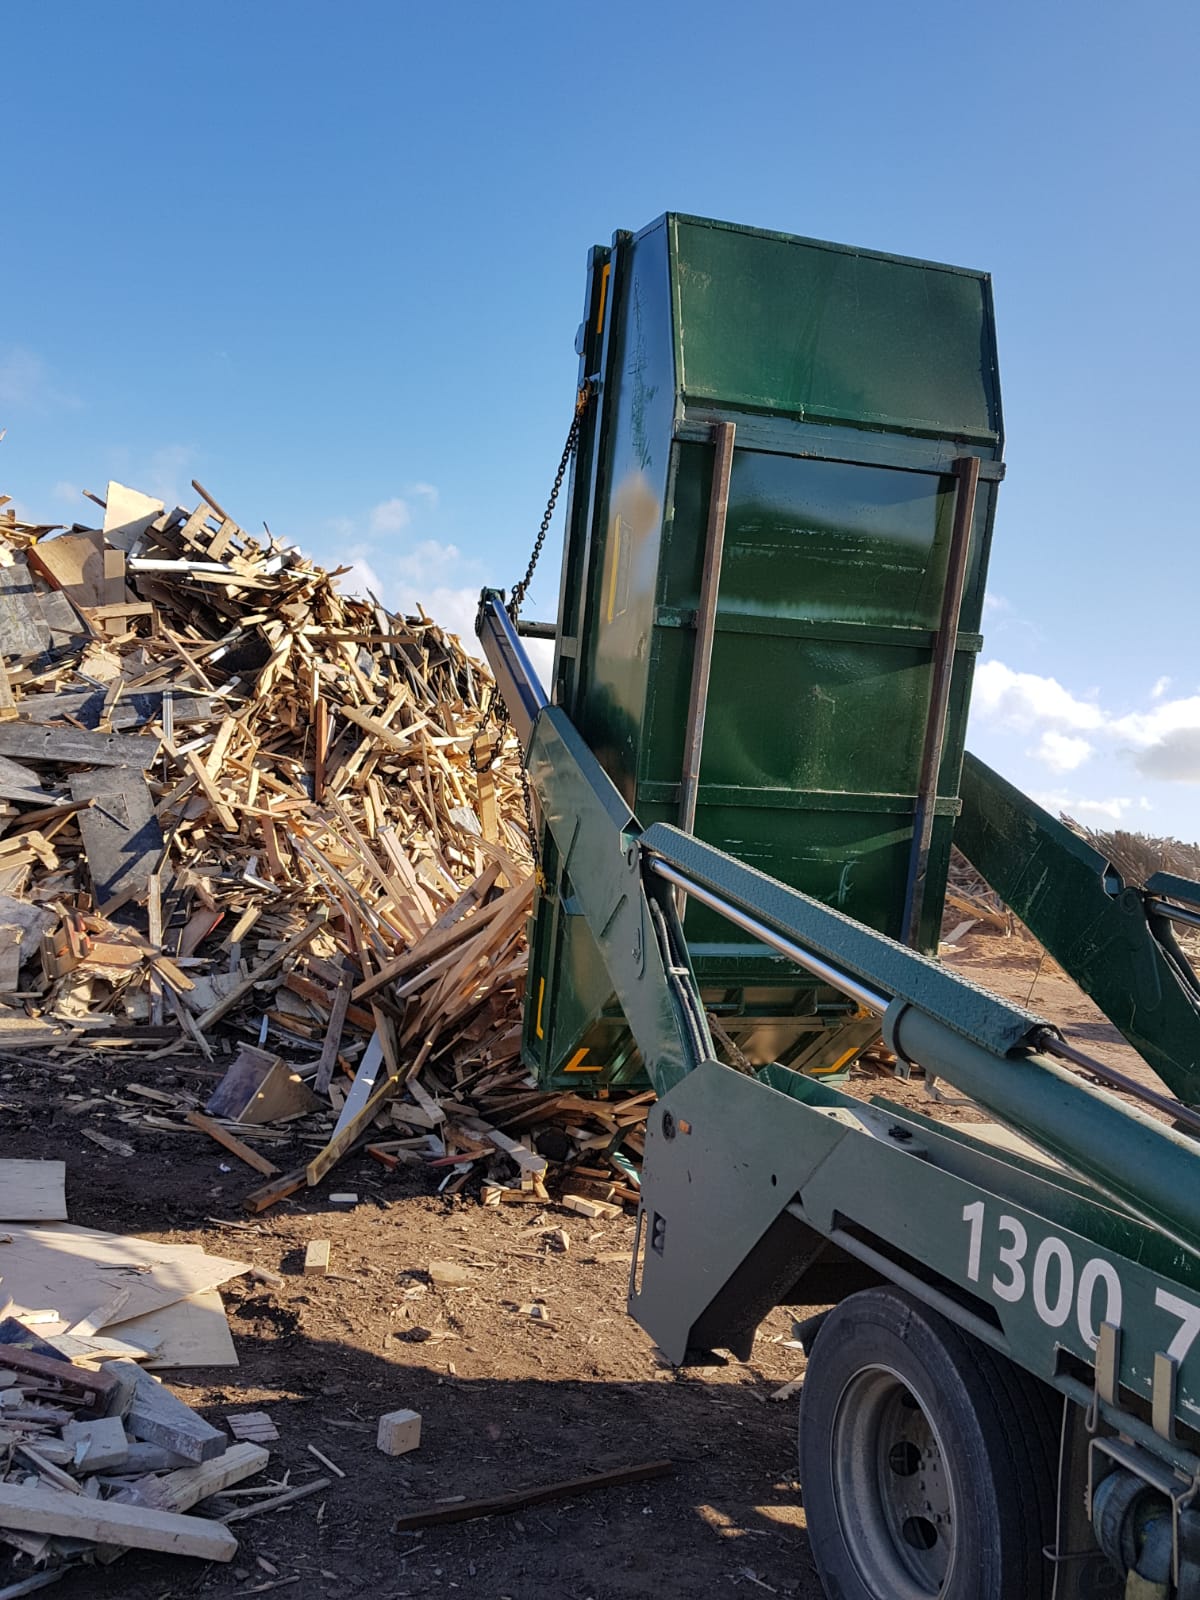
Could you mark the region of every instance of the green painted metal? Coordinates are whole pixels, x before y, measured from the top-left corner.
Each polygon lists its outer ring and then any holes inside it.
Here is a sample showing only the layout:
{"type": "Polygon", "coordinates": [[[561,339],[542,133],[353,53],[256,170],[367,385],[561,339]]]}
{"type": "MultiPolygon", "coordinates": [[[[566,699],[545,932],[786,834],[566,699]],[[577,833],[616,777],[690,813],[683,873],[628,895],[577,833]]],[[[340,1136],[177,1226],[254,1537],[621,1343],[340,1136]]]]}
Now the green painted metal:
{"type": "Polygon", "coordinates": [[[654,824],[641,833],[641,851],[679,869],[698,885],[711,890],[729,905],[752,914],[765,926],[830,961],[839,970],[870,985],[889,1001],[902,1000],[930,1013],[965,1038],[1001,1056],[1027,1045],[1050,1024],[1036,1013],[998,997],[924,955],[907,948],[841,912],[665,824],[654,824]]]}
{"type": "MultiPolygon", "coordinates": [[[[1156,1352],[1172,1348],[1180,1355],[1174,1416],[1194,1430],[1200,1411],[1200,1253],[1146,1226],[1051,1164],[995,1147],[970,1126],[947,1128],[879,1100],[865,1104],[797,1074],[769,1068],[757,1081],[708,1062],[686,1077],[653,1111],[647,1127],[642,1224],[629,1309],[672,1362],[704,1361],[707,1350],[728,1349],[747,1358],[756,1324],[772,1305],[824,1305],[858,1283],[852,1275],[865,1262],[883,1278],[912,1281],[937,1308],[1028,1370],[1076,1398],[1087,1393],[1099,1322],[1120,1326],[1119,1384],[1132,1396],[1151,1397],[1156,1352]]],[[[1157,1437],[1127,1409],[1108,1418],[1175,1465],[1194,1471],[1195,1457],[1179,1442],[1157,1437]]]]}
{"type": "Polygon", "coordinates": [[[655,1086],[665,1091],[714,1048],[701,1018],[698,1038],[693,1045],[667,971],[654,916],[673,929],[679,928],[672,899],[644,881],[637,841],[640,830],[627,806],[562,709],[546,706],[534,722],[525,764],[565,877],[581,885],[578,900],[541,898],[542,916],[534,927],[530,969],[536,987],[526,1014],[537,1046],[554,1053],[560,1029],[572,1037],[577,1022],[568,1009],[592,979],[587,970],[555,998],[547,995],[537,974],[545,970],[539,940],[552,941],[561,933],[562,920],[578,921],[567,950],[594,949],[604,975],[601,987],[615,992],[655,1086]]]}
{"type": "MultiPolygon", "coordinates": [[[[969,452],[983,463],[953,675],[920,948],[936,947],[1003,442],[989,280],[982,274],[669,213],[637,235],[622,233],[592,253],[580,341],[580,378],[597,378],[572,478],[561,587],[553,693],[641,822],[677,821],[714,455],[713,424],[736,426],[696,816],[695,835],[883,932],[900,935],[933,653],[955,504],[954,460],[969,452]]],[[[691,960],[708,1005],[752,1059],[838,1065],[837,1035],[855,1016],[837,996],[693,904],[684,919],[691,960]]],[[[526,1054],[546,1084],[631,1081],[639,1062],[579,920],[570,916],[571,886],[550,839],[530,1000],[562,1016],[552,1051],[526,1027],[526,1054]],[[564,1071],[583,1048],[590,1072],[564,1071]]]]}
{"type": "MultiPolygon", "coordinates": [[[[1179,1097],[1190,1104],[1200,1103],[1200,991],[1187,960],[1158,918],[1147,915],[1145,890],[1125,885],[1110,863],[1093,847],[972,755],[966,756],[962,777],[963,811],[955,827],[955,842],[986,880],[1179,1097]]],[[[1154,891],[1184,900],[1197,886],[1158,875],[1154,891]]]]}

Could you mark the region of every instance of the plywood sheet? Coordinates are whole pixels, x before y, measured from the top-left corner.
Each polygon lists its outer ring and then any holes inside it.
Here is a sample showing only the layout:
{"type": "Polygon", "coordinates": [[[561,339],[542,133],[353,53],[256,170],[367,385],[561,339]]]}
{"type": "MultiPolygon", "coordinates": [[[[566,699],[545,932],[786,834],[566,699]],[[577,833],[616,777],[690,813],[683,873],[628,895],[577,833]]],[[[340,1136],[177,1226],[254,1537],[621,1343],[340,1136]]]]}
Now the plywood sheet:
{"type": "Polygon", "coordinates": [[[111,1302],[118,1289],[130,1288],[130,1297],[114,1313],[126,1318],[158,1310],[186,1297],[212,1288],[248,1270],[243,1262],[208,1255],[194,1247],[175,1247],[65,1224],[16,1226],[6,1229],[11,1241],[0,1245],[0,1292],[14,1300],[13,1313],[53,1308],[69,1326],[111,1302]]]}
{"type": "Polygon", "coordinates": [[[65,1162],[58,1160],[0,1159],[0,1222],[64,1221],[67,1216],[65,1197],[65,1162]]]}
{"type": "Polygon", "coordinates": [[[143,1363],[149,1371],[198,1366],[236,1367],[239,1362],[219,1290],[212,1289],[185,1298],[158,1310],[110,1326],[110,1330],[120,1338],[152,1352],[152,1359],[143,1363]]]}

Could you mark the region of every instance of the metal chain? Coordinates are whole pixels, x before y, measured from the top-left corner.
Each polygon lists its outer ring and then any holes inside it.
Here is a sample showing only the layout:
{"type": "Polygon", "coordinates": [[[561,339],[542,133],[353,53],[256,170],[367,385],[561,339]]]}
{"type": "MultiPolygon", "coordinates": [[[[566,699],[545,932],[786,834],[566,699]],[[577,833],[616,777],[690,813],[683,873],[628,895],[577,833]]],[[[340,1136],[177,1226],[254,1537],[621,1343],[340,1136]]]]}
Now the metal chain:
{"type": "MultiPolygon", "coordinates": [[[[512,622],[516,624],[539,561],[568,466],[576,454],[583,417],[594,390],[593,382],[587,379],[578,391],[574,415],[524,577],[513,588],[505,607],[512,622]]],[[[526,823],[535,877],[540,889],[545,887],[528,775],[522,762],[519,772],[526,823]]],[[[498,760],[509,723],[508,708],[497,691],[492,700],[497,736],[487,770],[498,760]]],[[[477,774],[480,770],[474,741],[469,754],[471,770],[477,774]]]]}
{"type": "Polygon", "coordinates": [[[575,411],[541,524],[535,540],[524,577],[514,586],[506,606],[510,618],[515,626],[538,564],[567,468],[576,452],[583,416],[594,389],[591,380],[586,380],[577,393],[575,411]]]}

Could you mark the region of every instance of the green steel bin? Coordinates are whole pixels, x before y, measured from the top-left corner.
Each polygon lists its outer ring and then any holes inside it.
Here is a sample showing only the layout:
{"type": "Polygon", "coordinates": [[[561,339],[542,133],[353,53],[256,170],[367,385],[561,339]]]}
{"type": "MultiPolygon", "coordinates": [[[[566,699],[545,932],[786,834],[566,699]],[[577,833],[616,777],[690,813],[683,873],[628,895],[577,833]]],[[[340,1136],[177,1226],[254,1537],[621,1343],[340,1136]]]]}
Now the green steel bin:
{"type": "MultiPolygon", "coordinates": [[[[664,819],[877,929],[934,950],[940,923],[1003,443],[990,282],[987,274],[671,213],[590,253],[579,381],[592,383],[570,487],[552,689],[643,825],[664,819]]],[[[841,998],[695,903],[684,915],[689,952],[711,1014],[749,1062],[776,1061],[808,1071],[838,1071],[875,1031],[841,998]]],[[[536,899],[524,1050],[543,1083],[597,1089],[639,1081],[640,1062],[549,836],[543,838],[546,884],[536,899]]]]}

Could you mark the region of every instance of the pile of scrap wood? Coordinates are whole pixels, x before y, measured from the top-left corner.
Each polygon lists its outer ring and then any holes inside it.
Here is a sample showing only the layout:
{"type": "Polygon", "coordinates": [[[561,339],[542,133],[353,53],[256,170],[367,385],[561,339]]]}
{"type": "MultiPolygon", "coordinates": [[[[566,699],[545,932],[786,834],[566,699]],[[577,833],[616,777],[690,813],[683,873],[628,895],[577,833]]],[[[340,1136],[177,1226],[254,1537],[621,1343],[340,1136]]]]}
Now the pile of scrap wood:
{"type": "Polygon", "coordinates": [[[185,1515],[196,1503],[263,1469],[269,1453],[258,1444],[232,1444],[148,1372],[156,1355],[163,1365],[237,1364],[216,1286],[248,1270],[243,1263],[210,1256],[197,1246],[174,1246],[67,1224],[61,1161],[0,1160],[0,1271],[0,1539],[40,1571],[0,1591],[0,1597],[42,1587],[80,1562],[110,1562],[130,1547],[229,1561],[238,1544],[223,1524],[185,1515]]]}
{"type": "Polygon", "coordinates": [[[0,1482],[0,1541],[29,1559],[41,1581],[27,1578],[1,1590],[0,1596],[22,1594],[45,1586],[74,1566],[92,1562],[109,1563],[134,1548],[229,1562],[239,1543],[225,1521],[187,1514],[200,1502],[263,1470],[270,1456],[267,1448],[252,1442],[232,1443],[153,1377],[131,1362],[110,1361],[101,1366],[66,1357],[12,1318],[0,1321],[3,1466],[0,1482]]]}
{"type": "Polygon", "coordinates": [[[991,931],[1008,937],[1024,931],[1002,900],[991,888],[961,852],[956,847],[952,852],[945,902],[943,929],[948,932],[969,930],[976,922],[991,931]]]}
{"type": "MultiPolygon", "coordinates": [[[[519,1051],[531,866],[516,741],[497,732],[487,671],[423,613],[414,619],[340,592],[332,573],[276,539],[250,536],[198,484],[195,509],[174,508],[110,483],[101,528],[41,526],[0,511],[0,1053],[35,1048],[41,1058],[72,1064],[102,1050],[145,1060],[183,1050],[236,1059],[206,1115],[212,1135],[299,1117],[318,1153],[253,1199],[256,1207],[321,1177],[395,1107],[379,1158],[447,1161],[452,1189],[506,1154],[529,1184],[546,1164],[516,1139],[552,1116],[568,1156],[626,1143],[612,1107],[532,1096],[519,1051]]],[[[629,1175],[605,1159],[592,1162],[607,1183],[629,1175]]]]}

